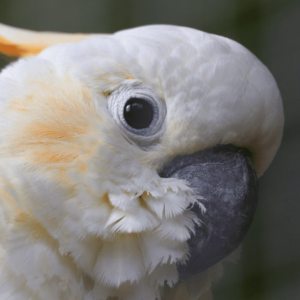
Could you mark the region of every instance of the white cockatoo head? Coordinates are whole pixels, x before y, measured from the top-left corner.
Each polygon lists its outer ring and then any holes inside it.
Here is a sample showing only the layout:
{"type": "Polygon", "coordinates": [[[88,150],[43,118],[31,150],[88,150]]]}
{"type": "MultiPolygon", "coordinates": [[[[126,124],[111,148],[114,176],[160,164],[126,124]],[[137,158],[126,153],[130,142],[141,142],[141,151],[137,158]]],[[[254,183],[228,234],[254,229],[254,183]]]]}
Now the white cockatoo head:
{"type": "Polygon", "coordinates": [[[17,55],[37,54],[21,59],[5,68],[0,75],[0,184],[1,216],[0,227],[2,254],[0,292],[12,299],[107,299],[142,300],[167,299],[167,287],[184,281],[198,273],[205,274],[205,280],[200,279],[197,297],[209,286],[215,265],[238,246],[250,225],[256,205],[257,191],[256,173],[259,177],[271,162],[279,146],[282,134],[283,114],[280,94],[272,75],[258,59],[241,45],[229,39],[184,27],[162,25],[146,26],[118,32],[112,35],[71,36],[67,35],[40,35],[15,29],[0,25],[0,51],[17,55]],[[226,236],[215,232],[214,226],[237,234],[226,236]],[[24,35],[31,45],[22,40],[19,44],[14,41],[24,35]],[[235,224],[241,213],[245,220],[235,224]]]}

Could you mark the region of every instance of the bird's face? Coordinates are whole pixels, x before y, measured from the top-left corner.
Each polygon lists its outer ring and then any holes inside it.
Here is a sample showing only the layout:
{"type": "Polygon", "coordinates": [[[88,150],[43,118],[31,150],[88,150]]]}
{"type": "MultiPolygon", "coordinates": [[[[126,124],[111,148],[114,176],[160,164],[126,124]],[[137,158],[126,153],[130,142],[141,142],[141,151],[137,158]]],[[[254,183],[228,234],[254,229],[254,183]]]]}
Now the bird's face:
{"type": "MultiPolygon", "coordinates": [[[[62,264],[71,266],[90,280],[89,292],[110,296],[129,295],[127,299],[139,299],[141,290],[147,290],[148,299],[159,297],[160,287],[166,283],[170,285],[178,281],[178,276],[184,278],[201,271],[214,264],[235,249],[249,227],[256,204],[256,176],[252,163],[259,175],[266,169],[275,154],[281,138],[282,116],[281,98],[273,78],[265,67],[251,54],[241,46],[229,40],[190,29],[164,26],[151,26],[138,29],[124,31],[108,37],[92,37],[77,43],[63,44],[48,48],[38,56],[19,61],[3,71],[0,77],[1,133],[0,147],[2,172],[9,181],[16,204],[8,203],[6,221],[11,223],[16,232],[26,232],[41,246],[50,244],[53,250],[43,254],[47,261],[47,255],[63,256],[62,264]],[[228,241],[234,245],[225,248],[217,240],[218,234],[209,242],[216,215],[229,209],[231,198],[235,198],[234,209],[230,210],[229,231],[242,230],[240,234],[228,237],[228,241]],[[250,213],[239,225],[232,225],[239,213],[250,213]],[[195,266],[179,267],[182,262],[195,261],[195,266]],[[205,246],[211,254],[217,249],[212,258],[205,255],[205,246]],[[228,187],[223,185],[240,182],[238,187],[228,187]],[[207,263],[199,263],[200,251],[207,263]],[[238,147],[249,149],[241,153],[238,147]],[[213,169],[205,169],[207,165],[214,165],[213,169]],[[205,226],[209,227],[209,234],[204,230],[205,226]],[[243,166],[234,172],[236,165],[243,166]],[[216,196],[217,189],[223,196],[216,196]]],[[[24,271],[18,261],[17,248],[9,254],[20,274],[24,271]]],[[[33,251],[25,242],[22,251],[33,251]]],[[[67,273],[70,278],[76,275],[67,273]]]]}

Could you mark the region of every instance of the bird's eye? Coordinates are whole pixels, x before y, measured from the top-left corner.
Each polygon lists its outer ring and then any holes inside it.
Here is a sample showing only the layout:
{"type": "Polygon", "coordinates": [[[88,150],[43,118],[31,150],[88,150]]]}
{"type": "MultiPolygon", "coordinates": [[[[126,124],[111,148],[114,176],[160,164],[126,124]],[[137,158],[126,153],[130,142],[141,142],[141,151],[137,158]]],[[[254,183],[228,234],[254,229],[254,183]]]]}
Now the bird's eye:
{"type": "Polygon", "coordinates": [[[150,88],[140,85],[134,84],[136,85],[124,85],[112,93],[108,99],[108,108],[116,122],[130,138],[140,145],[147,146],[151,144],[160,137],[163,131],[166,112],[166,106],[164,101],[155,93],[150,88]]]}
{"type": "Polygon", "coordinates": [[[138,98],[130,98],[126,103],[124,109],[124,117],[128,125],[132,127],[133,128],[138,129],[147,128],[151,123],[153,119],[153,111],[152,107],[146,100],[138,98]]]}

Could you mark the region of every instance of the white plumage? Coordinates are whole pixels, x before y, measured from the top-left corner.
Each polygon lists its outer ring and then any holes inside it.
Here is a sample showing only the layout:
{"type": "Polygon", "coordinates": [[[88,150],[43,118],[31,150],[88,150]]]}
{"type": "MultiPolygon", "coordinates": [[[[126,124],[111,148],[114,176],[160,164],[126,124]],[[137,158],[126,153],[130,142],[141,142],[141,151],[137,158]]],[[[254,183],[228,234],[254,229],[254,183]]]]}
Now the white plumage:
{"type": "MultiPolygon", "coordinates": [[[[157,25],[125,30],[112,35],[93,35],[76,42],[58,44],[47,48],[38,55],[19,60],[5,68],[0,75],[0,234],[0,299],[24,300],[73,299],[83,300],[118,299],[122,300],[187,299],[209,299],[211,280],[219,275],[220,263],[172,289],[178,278],[176,264],[188,258],[187,240],[200,220],[187,208],[190,203],[197,205],[195,192],[186,181],[175,178],[161,178],[156,171],[177,155],[188,154],[220,144],[232,144],[250,149],[258,176],[265,171],[278,149],[282,134],[283,118],[281,99],[276,83],[267,69],[253,54],[232,40],[193,29],[175,26],[157,25]],[[158,111],[156,125],[148,130],[134,131],[124,125],[120,106],[130,97],[141,93],[151,98],[158,111]]],[[[14,43],[19,38],[16,32],[10,42],[7,32],[14,30],[3,25],[0,29],[0,51],[9,54],[5,47],[14,43]]],[[[206,210],[204,201],[200,208],[206,210]]]]}

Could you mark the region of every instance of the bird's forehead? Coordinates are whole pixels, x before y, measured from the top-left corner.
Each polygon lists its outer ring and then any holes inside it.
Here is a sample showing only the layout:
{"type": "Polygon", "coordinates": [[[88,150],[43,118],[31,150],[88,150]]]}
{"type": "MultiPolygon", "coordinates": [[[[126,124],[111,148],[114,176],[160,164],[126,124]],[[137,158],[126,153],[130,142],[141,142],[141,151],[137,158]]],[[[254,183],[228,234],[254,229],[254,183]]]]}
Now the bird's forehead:
{"type": "MultiPolygon", "coordinates": [[[[84,74],[99,81],[104,74],[119,76],[127,75],[138,79],[157,89],[163,89],[162,84],[172,75],[177,72],[181,73],[180,78],[172,76],[172,86],[185,83],[189,77],[193,77],[194,73],[197,72],[198,80],[194,85],[199,85],[200,75],[199,70],[211,65],[218,64],[222,60],[224,64],[233,54],[238,62],[237,56],[241,54],[244,56],[239,63],[242,71],[246,73],[252,62],[251,55],[247,50],[231,40],[192,29],[188,28],[162,25],[156,26],[148,26],[122,31],[110,36],[96,35],[88,39],[75,43],[61,44],[47,49],[39,56],[49,59],[54,63],[63,68],[67,69],[80,70],[79,74],[84,74]],[[249,60],[244,58],[248,56],[249,60]]],[[[168,85],[167,93],[171,91],[168,85]]],[[[193,84],[190,79],[189,85],[193,84]]]]}
{"type": "Polygon", "coordinates": [[[82,80],[101,90],[105,87],[113,89],[124,83],[124,79],[135,79],[149,86],[162,96],[166,101],[170,101],[183,92],[189,95],[185,101],[195,97],[202,98],[203,94],[218,86],[226,86],[234,90],[243,90],[245,83],[249,82],[249,74],[254,67],[265,68],[248,50],[235,42],[225,38],[188,28],[163,25],[152,25],[122,31],[110,36],[94,36],[88,39],[75,43],[61,44],[47,49],[41,53],[40,57],[48,59],[58,68],[65,72],[71,73],[82,80]]]}

